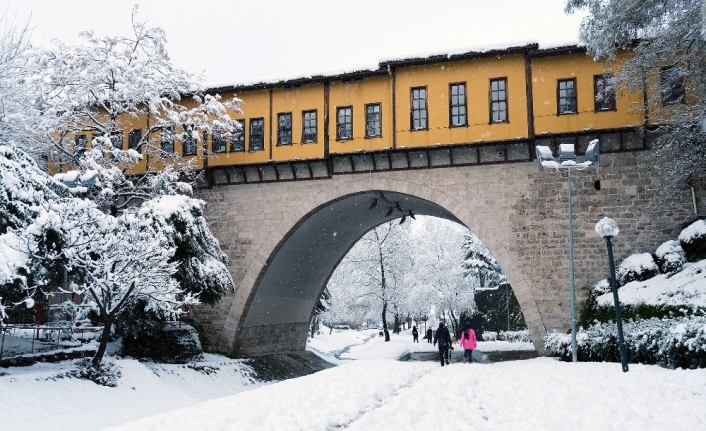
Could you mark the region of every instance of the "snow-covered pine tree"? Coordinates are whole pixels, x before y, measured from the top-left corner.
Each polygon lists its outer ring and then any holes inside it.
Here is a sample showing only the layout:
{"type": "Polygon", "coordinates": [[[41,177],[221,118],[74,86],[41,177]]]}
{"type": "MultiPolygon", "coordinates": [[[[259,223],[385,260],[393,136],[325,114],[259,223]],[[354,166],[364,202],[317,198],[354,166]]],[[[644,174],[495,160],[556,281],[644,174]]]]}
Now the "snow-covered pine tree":
{"type": "Polygon", "coordinates": [[[39,285],[44,286],[49,283],[58,282],[61,272],[56,267],[59,263],[46,256],[60,247],[55,232],[48,232],[42,245],[43,253],[35,258],[23,252],[23,246],[14,232],[23,232],[39,217],[43,215],[42,208],[48,207],[50,203],[69,196],[69,192],[66,187],[52,180],[35,162],[29,155],[17,149],[12,144],[2,143],[0,147],[0,258],[0,296],[8,308],[2,313],[4,317],[19,319],[21,315],[27,315],[29,307],[33,305],[32,295],[27,295],[27,287],[39,285]]]}
{"type": "Polygon", "coordinates": [[[223,295],[234,291],[234,283],[227,267],[227,257],[220,248],[219,242],[211,233],[203,213],[204,201],[179,194],[159,196],[146,202],[138,210],[139,217],[149,223],[164,235],[167,241],[167,246],[174,249],[174,253],[170,261],[178,264],[174,277],[184,291],[198,297],[200,303],[215,305],[223,295]]]}
{"type": "Polygon", "coordinates": [[[465,252],[465,258],[462,265],[465,271],[465,276],[477,278],[480,288],[496,288],[507,280],[502,273],[498,263],[487,248],[482,243],[478,237],[471,233],[465,235],[464,243],[462,247],[465,252]]]}

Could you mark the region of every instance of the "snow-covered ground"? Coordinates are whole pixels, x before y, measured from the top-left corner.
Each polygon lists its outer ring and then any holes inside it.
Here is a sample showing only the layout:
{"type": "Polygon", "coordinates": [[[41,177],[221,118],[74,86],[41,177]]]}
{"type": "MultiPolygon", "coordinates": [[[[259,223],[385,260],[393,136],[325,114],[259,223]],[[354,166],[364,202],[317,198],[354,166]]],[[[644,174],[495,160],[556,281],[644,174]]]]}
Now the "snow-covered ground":
{"type": "MultiPolygon", "coordinates": [[[[308,341],[307,350],[311,351],[332,363],[339,364],[361,359],[397,359],[408,352],[435,352],[439,350],[432,344],[421,338],[419,343],[414,343],[411,331],[407,330],[398,335],[390,333],[390,342],[384,342],[384,338],[378,336],[379,329],[370,330],[334,332],[330,334],[328,330],[324,330],[321,334],[308,341]]],[[[535,350],[533,343],[512,343],[504,341],[496,341],[492,342],[479,342],[477,351],[486,352],[517,350],[531,351],[535,350]]],[[[452,357],[462,358],[462,350],[456,345],[455,350],[451,352],[452,357]]]]}
{"type": "MultiPolygon", "coordinates": [[[[549,358],[493,363],[461,364],[459,348],[455,349],[451,366],[441,367],[435,362],[400,362],[395,359],[406,352],[435,350],[428,342],[412,343],[408,332],[392,336],[392,341],[384,344],[375,331],[349,331],[322,333],[309,343],[308,349],[339,365],[311,375],[268,385],[253,380],[250,369],[239,361],[208,354],[204,361],[187,365],[144,364],[131,360],[118,360],[124,374],[116,388],[101,387],[91,382],[54,377],[71,364],[38,364],[31,367],[0,370],[0,430],[50,429],[54,431],[111,430],[115,431],[160,430],[176,431],[233,430],[436,430],[447,427],[480,430],[676,430],[701,429],[706,421],[706,370],[669,370],[658,367],[631,364],[629,373],[622,373],[619,363],[567,363],[549,358]]],[[[506,349],[511,343],[480,343],[479,350],[491,351],[506,349]]],[[[526,344],[514,344],[521,349],[532,348],[526,344]]]]}

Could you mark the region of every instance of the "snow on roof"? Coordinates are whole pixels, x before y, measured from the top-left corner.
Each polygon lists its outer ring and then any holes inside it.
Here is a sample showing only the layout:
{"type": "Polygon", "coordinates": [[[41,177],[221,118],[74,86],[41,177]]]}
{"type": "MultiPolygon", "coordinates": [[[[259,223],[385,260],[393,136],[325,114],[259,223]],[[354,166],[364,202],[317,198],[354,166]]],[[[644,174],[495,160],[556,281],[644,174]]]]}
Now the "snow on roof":
{"type": "Polygon", "coordinates": [[[430,53],[414,55],[406,58],[381,60],[377,65],[369,65],[352,69],[333,69],[312,73],[295,78],[287,77],[272,77],[256,82],[251,81],[214,84],[208,85],[208,90],[217,92],[240,91],[257,88],[267,88],[275,86],[293,85],[335,79],[354,79],[386,73],[388,66],[396,66],[418,64],[425,64],[511,54],[525,52],[529,55],[536,56],[585,51],[585,48],[578,45],[576,39],[552,43],[523,42],[515,44],[499,46],[481,46],[443,53],[430,53]]]}

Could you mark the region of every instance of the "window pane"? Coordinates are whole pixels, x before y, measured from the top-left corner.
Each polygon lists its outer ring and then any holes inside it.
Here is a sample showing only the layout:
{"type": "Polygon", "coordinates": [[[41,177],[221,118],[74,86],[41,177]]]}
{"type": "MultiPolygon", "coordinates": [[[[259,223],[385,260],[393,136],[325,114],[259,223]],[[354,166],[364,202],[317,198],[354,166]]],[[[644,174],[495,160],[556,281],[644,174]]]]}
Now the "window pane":
{"type": "Polygon", "coordinates": [[[128,147],[130,149],[137,150],[140,143],[142,139],[142,131],[138,129],[134,129],[136,130],[132,130],[129,132],[128,147]]]}
{"type": "Polygon", "coordinates": [[[451,87],[450,110],[450,126],[459,126],[466,125],[466,115],[465,84],[452,84],[451,87]]]}
{"type": "Polygon", "coordinates": [[[245,150],[245,135],[244,120],[236,120],[237,126],[236,130],[233,134],[230,151],[234,152],[243,151],[245,150]]]}
{"type": "Polygon", "coordinates": [[[303,111],[303,123],[304,128],[303,129],[302,142],[316,142],[317,136],[316,111],[303,111]]]}
{"type": "Polygon", "coordinates": [[[122,150],[123,146],[123,133],[121,132],[114,132],[110,134],[110,139],[112,144],[114,148],[122,150]]]}
{"type": "Polygon", "coordinates": [[[264,119],[250,119],[250,149],[251,151],[264,149],[264,119]]]}
{"type": "Polygon", "coordinates": [[[615,80],[612,75],[594,76],[594,89],[595,111],[612,110],[616,109],[615,98],[615,80]]]}
{"type": "Polygon", "coordinates": [[[291,113],[283,113],[278,115],[278,138],[277,145],[287,145],[292,143],[292,120],[291,113]]]}
{"type": "Polygon", "coordinates": [[[366,106],[366,137],[380,136],[381,134],[380,104],[371,104],[366,106]]]}
{"type": "Polygon", "coordinates": [[[569,80],[562,80],[558,81],[557,101],[558,111],[559,114],[573,114],[577,113],[577,106],[575,86],[576,84],[574,78],[569,80]]]}
{"type": "Polygon", "coordinates": [[[194,125],[183,125],[182,144],[183,142],[183,155],[196,155],[196,140],[194,134],[194,125]]]}
{"type": "Polygon", "coordinates": [[[352,139],[352,107],[345,107],[343,108],[338,108],[337,119],[337,139],[352,139]]]}
{"type": "Polygon", "coordinates": [[[412,130],[424,129],[427,128],[426,117],[427,119],[426,102],[426,88],[422,87],[412,88],[411,91],[412,100],[410,117],[412,121],[410,125],[412,130]]]}
{"type": "Polygon", "coordinates": [[[490,99],[491,107],[491,117],[490,119],[491,123],[502,122],[507,122],[507,104],[506,79],[496,79],[492,80],[490,85],[491,89],[490,99]]]}
{"type": "Polygon", "coordinates": [[[167,153],[174,153],[174,140],[175,134],[173,126],[168,126],[163,128],[161,132],[161,142],[162,150],[167,153]]]}

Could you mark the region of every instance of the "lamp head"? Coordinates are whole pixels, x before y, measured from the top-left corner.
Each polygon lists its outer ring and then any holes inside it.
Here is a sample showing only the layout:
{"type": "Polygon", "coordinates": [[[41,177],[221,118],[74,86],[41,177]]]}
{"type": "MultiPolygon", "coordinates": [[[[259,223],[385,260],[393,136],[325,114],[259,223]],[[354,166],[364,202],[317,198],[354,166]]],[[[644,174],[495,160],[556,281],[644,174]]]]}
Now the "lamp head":
{"type": "Polygon", "coordinates": [[[600,147],[598,139],[593,139],[589,144],[586,151],[585,156],[585,162],[590,162],[593,164],[598,163],[599,159],[599,147],[600,147]]]}
{"type": "Polygon", "coordinates": [[[538,163],[541,168],[542,166],[542,162],[547,161],[554,161],[553,155],[551,150],[549,146],[536,145],[536,158],[538,163]]]}
{"type": "Polygon", "coordinates": [[[614,220],[607,217],[604,217],[596,224],[595,229],[596,233],[602,238],[610,237],[614,237],[618,235],[619,231],[618,225],[614,220]]]}
{"type": "Polygon", "coordinates": [[[560,160],[561,162],[568,161],[572,161],[576,159],[575,151],[574,146],[573,144],[561,144],[560,147],[560,160]]]}

